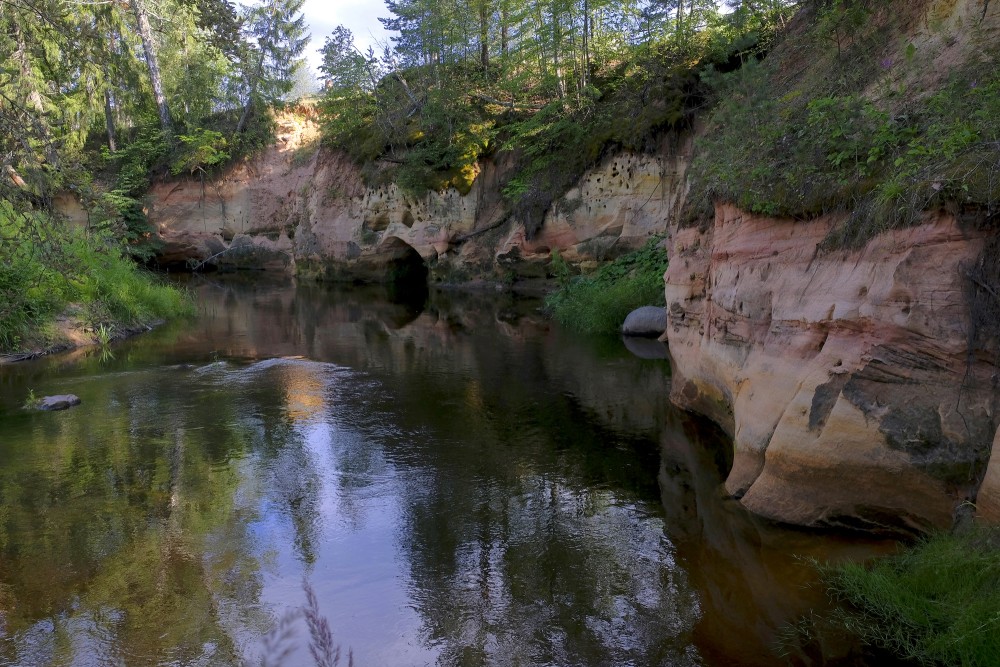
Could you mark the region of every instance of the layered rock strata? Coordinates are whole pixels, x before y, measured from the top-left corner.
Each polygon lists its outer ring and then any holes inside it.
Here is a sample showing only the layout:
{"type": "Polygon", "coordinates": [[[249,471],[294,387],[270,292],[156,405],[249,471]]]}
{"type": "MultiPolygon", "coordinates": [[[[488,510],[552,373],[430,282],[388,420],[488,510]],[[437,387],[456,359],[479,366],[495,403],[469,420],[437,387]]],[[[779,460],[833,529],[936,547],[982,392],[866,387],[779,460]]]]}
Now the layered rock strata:
{"type": "Polygon", "coordinates": [[[318,127],[310,115],[285,115],[279,119],[278,142],[259,157],[212,179],[194,177],[159,183],[150,192],[148,212],[164,243],[160,263],[171,265],[205,262],[287,270],[333,279],[382,280],[394,264],[417,255],[442,280],[497,276],[534,277],[546,274],[554,250],[570,263],[581,264],[603,260],[642,245],[651,235],[664,233],[683,205],[690,150],[689,141],[665,140],[655,154],[620,153],[611,155],[584,174],[578,184],[550,207],[538,232],[532,236],[510,210],[501,190],[512,165],[508,160],[484,161],[469,192],[462,193],[453,188],[414,196],[393,183],[368,187],[358,166],[344,154],[320,148],[318,127]],[[242,252],[226,252],[235,237],[242,245],[242,252]]]}
{"type": "MultiPolygon", "coordinates": [[[[671,397],[678,405],[710,416],[734,438],[734,464],[725,486],[755,513],[792,524],[917,531],[950,526],[958,506],[972,500],[995,508],[1000,485],[994,481],[979,490],[994,436],[994,367],[967,355],[966,268],[982,250],[984,232],[964,228],[949,214],[932,215],[920,227],[883,233],[858,250],[823,251],[822,243],[838,220],[830,217],[805,222],[758,217],[721,204],[707,229],[679,229],[672,240],[670,265],[665,277],[670,322],[667,334],[675,371],[671,397]]],[[[995,461],[990,479],[999,477],[995,461]]]]}

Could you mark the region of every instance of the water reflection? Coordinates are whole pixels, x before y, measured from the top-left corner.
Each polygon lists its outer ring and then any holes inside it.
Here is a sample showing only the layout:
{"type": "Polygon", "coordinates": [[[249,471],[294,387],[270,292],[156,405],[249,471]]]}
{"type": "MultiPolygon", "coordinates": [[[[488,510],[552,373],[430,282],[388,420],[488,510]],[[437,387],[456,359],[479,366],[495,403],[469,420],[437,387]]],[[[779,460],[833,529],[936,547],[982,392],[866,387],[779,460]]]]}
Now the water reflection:
{"type": "MultiPolygon", "coordinates": [[[[774,643],[786,622],[823,604],[822,591],[801,587],[815,577],[797,554],[856,558],[875,547],[761,525],[720,496],[720,453],[727,448],[710,430],[668,407],[669,368],[663,360],[638,359],[617,342],[584,341],[551,328],[528,301],[442,293],[396,304],[380,293],[278,283],[227,281],[198,285],[201,316],[118,346],[113,356],[81,353],[0,369],[0,664],[235,664],[267,650],[261,638],[287,610],[303,604],[302,580],[310,580],[337,639],[352,647],[358,665],[503,665],[512,664],[665,665],[775,664],[774,643]],[[28,414],[17,409],[30,388],[38,394],[74,392],[85,402],[66,414],[28,414]]],[[[851,658],[851,643],[830,647],[789,646],[792,662],[820,665],[827,656],[851,658]]],[[[299,618],[289,664],[307,664],[306,631],[299,618]]]]}

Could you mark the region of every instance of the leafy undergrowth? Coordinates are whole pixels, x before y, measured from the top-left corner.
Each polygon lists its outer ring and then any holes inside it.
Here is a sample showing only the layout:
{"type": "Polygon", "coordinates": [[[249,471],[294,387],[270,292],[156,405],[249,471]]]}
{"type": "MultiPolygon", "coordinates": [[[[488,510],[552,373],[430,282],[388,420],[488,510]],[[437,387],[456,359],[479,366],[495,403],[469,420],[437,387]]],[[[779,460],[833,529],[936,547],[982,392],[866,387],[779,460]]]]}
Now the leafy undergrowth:
{"type": "Polygon", "coordinates": [[[108,234],[86,232],[41,215],[16,214],[7,202],[0,202],[0,287],[0,352],[11,352],[51,344],[51,322],[71,304],[79,304],[84,324],[94,330],[127,327],[188,313],[192,306],[184,293],[161,282],[158,277],[136,265],[125,253],[123,247],[108,234]]]}
{"type": "Polygon", "coordinates": [[[693,166],[689,223],[708,218],[713,201],[732,201],[750,212],[775,216],[810,217],[831,212],[850,212],[843,226],[827,239],[830,247],[857,247],[884,230],[918,224],[927,210],[949,209],[959,213],[976,210],[988,217],[1000,210],[1000,164],[996,159],[1000,142],[1000,71],[995,66],[1000,51],[972,25],[969,40],[985,42],[975,54],[950,69],[947,77],[924,77],[935,54],[909,44],[897,54],[885,34],[905,34],[893,12],[872,2],[830,3],[810,16],[808,23],[765,61],[748,65],[732,73],[707,77],[717,101],[693,166]]]}
{"type": "Polygon", "coordinates": [[[979,528],[960,534],[941,534],[929,538],[903,553],[868,565],[848,564],[825,572],[832,591],[850,605],[842,619],[848,628],[870,643],[888,649],[900,657],[928,665],[952,665],[966,667],[984,667],[1000,664],[1000,528],[979,528]]]}
{"type": "Polygon", "coordinates": [[[620,257],[602,267],[592,274],[570,278],[564,262],[557,255],[553,261],[553,271],[562,284],[560,288],[546,298],[545,306],[554,318],[566,327],[581,333],[618,334],[627,315],[636,308],[647,305],[661,305],[665,303],[663,276],[667,266],[667,253],[659,238],[653,238],[639,250],[620,257]]]}

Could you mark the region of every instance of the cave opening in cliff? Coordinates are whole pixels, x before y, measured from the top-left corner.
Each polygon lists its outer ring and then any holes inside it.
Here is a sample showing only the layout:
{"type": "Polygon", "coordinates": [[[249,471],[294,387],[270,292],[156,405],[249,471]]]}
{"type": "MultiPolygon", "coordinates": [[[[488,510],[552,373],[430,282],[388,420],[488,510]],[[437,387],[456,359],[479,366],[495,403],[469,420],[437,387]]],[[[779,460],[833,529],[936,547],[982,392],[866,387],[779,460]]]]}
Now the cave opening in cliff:
{"type": "Polygon", "coordinates": [[[413,302],[426,300],[428,292],[428,267],[419,253],[410,244],[397,237],[393,236],[385,239],[379,247],[379,252],[384,256],[385,278],[390,298],[398,302],[413,302]]]}

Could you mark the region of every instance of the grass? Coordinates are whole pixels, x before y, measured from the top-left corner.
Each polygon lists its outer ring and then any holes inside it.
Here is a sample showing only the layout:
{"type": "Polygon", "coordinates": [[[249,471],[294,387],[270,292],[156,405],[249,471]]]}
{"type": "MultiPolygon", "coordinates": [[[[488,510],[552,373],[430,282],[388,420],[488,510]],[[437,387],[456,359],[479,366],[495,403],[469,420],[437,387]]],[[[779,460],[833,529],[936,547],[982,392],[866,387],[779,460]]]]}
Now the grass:
{"type": "Polygon", "coordinates": [[[554,318],[565,326],[580,333],[603,334],[618,334],[627,315],[636,308],[646,305],[663,305],[665,301],[663,282],[663,275],[667,265],[667,254],[659,238],[653,238],[642,248],[606,264],[591,275],[570,277],[568,268],[557,254],[553,260],[553,272],[561,284],[560,288],[546,298],[545,306],[554,318]]]}
{"type": "Polygon", "coordinates": [[[901,56],[884,56],[884,32],[902,30],[887,17],[873,13],[870,20],[854,21],[851,52],[840,53],[830,38],[830,19],[821,12],[804,31],[791,35],[781,52],[759,64],[752,62],[732,73],[705,77],[715,91],[717,106],[708,119],[708,130],[699,141],[692,170],[692,192],[687,221],[694,224],[710,216],[713,201],[730,201],[755,214],[806,218],[832,212],[851,213],[828,240],[828,247],[857,247],[884,230],[918,224],[925,212],[942,209],[960,211],[979,210],[989,217],[1000,207],[1000,167],[995,160],[1000,138],[1000,74],[994,65],[999,54],[995,46],[983,46],[988,55],[955,66],[945,79],[925,84],[918,78],[930,54],[919,54],[912,44],[901,56]],[[808,64],[799,73],[789,77],[791,57],[808,64]]]}
{"type": "Polygon", "coordinates": [[[83,320],[95,331],[111,332],[115,329],[137,325],[190,312],[192,305],[183,292],[165,284],[156,276],[138,266],[127,256],[124,248],[107,234],[87,232],[40,214],[20,214],[0,201],[0,308],[0,352],[14,352],[51,343],[46,333],[52,321],[71,304],[78,304],[83,320]]]}
{"type": "Polygon", "coordinates": [[[847,627],[867,642],[888,649],[900,657],[928,665],[952,665],[964,667],[984,667],[1000,664],[1000,528],[978,527],[960,534],[941,534],[930,537],[902,553],[868,565],[850,564],[827,570],[825,574],[832,591],[850,605],[842,619],[847,627]]]}

